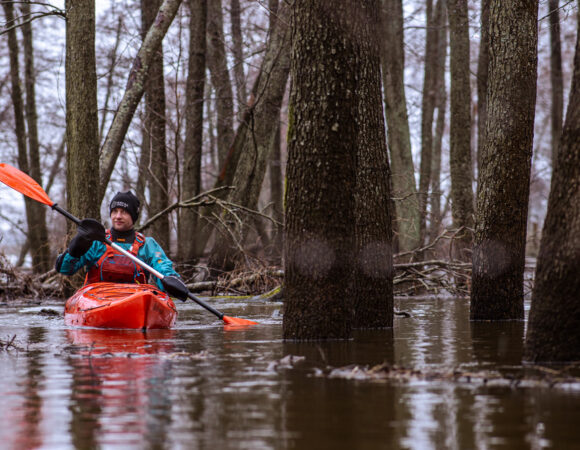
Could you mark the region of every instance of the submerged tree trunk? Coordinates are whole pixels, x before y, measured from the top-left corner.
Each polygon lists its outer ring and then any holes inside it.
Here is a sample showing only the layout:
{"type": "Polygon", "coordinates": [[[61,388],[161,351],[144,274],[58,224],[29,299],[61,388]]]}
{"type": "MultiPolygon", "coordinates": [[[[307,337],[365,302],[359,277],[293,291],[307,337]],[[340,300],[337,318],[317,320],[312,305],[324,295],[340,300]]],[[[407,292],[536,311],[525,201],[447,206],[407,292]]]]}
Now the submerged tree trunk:
{"type": "Polygon", "coordinates": [[[548,0],[550,28],[550,41],[551,45],[550,58],[550,62],[551,70],[550,75],[552,94],[551,114],[552,136],[552,164],[555,165],[562,130],[563,112],[563,88],[562,57],[560,31],[559,0],[548,0]]]}
{"type": "Polygon", "coordinates": [[[395,196],[396,214],[396,225],[399,251],[408,251],[419,247],[420,243],[419,229],[420,219],[420,212],[411,147],[404,81],[404,63],[403,18],[402,0],[382,0],[383,39],[382,58],[385,112],[388,128],[388,140],[392,173],[393,198],[395,196]]]}
{"type": "Polygon", "coordinates": [[[473,203],[471,149],[471,106],[469,58],[469,40],[467,0],[448,0],[448,10],[450,30],[451,108],[450,115],[450,159],[452,216],[454,228],[459,231],[453,243],[453,257],[462,261],[469,261],[472,243],[472,233],[465,228],[473,228],[473,216],[474,212],[473,203]]]}
{"type": "Polygon", "coordinates": [[[67,20],[66,25],[66,113],[67,135],[67,191],[68,209],[74,215],[81,218],[90,217],[100,219],[99,171],[97,89],[95,51],[95,7],[94,0],[66,0],[67,20]]]}
{"type": "MultiPolygon", "coordinates": [[[[182,182],[182,200],[188,200],[201,192],[201,164],[203,144],[203,119],[206,65],[206,38],[207,0],[190,0],[190,28],[188,75],[186,87],[186,130],[182,182]]],[[[178,258],[181,262],[190,263],[196,260],[198,212],[188,209],[180,210],[178,258]]]]}
{"type": "Polygon", "coordinates": [[[487,95],[488,107],[477,199],[477,214],[476,218],[471,300],[471,320],[524,320],[523,297],[523,277],[525,261],[525,245],[536,89],[537,49],[537,1],[492,0],[490,4],[490,53],[489,76],[487,95]]]}
{"type": "MultiPolygon", "coordinates": [[[[555,361],[560,362],[580,360],[580,305],[578,301],[578,292],[580,292],[580,265],[578,249],[580,245],[580,32],[577,37],[573,76],[566,118],[559,151],[553,173],[546,218],[543,229],[530,311],[525,354],[526,359],[534,361],[555,361]]],[[[578,23],[580,26],[580,14],[578,14],[578,23]]]]}
{"type": "MultiPolygon", "coordinates": [[[[145,81],[145,120],[144,131],[148,136],[147,142],[150,146],[141,150],[149,153],[149,177],[148,182],[150,197],[148,213],[152,216],[165,209],[169,204],[168,185],[168,168],[166,142],[165,87],[163,69],[163,48],[161,43],[154,52],[149,68],[149,75],[145,81]]],[[[162,0],[141,0],[142,28],[143,40],[148,31],[153,25],[162,0]]],[[[151,228],[151,234],[165,250],[169,251],[169,215],[165,214],[154,222],[151,228]]]]}
{"type": "MultiPolygon", "coordinates": [[[[353,40],[357,85],[355,96],[357,103],[356,119],[357,133],[357,167],[355,193],[355,258],[352,276],[352,288],[350,292],[354,303],[354,326],[360,328],[372,328],[393,327],[393,280],[392,241],[390,201],[390,171],[385,137],[384,120],[381,95],[381,72],[379,35],[380,15],[379,0],[368,0],[361,3],[356,19],[352,23],[353,32],[348,37],[353,40]]],[[[413,234],[418,237],[418,223],[414,222],[416,233],[413,234]]],[[[418,244],[416,240],[410,245],[418,244]]]]}
{"type": "Polygon", "coordinates": [[[222,168],[234,137],[233,124],[234,114],[232,85],[229,77],[226,50],[224,43],[223,21],[222,10],[222,0],[212,0],[208,2],[207,32],[208,36],[207,49],[208,53],[207,60],[211,75],[211,82],[215,89],[216,97],[217,121],[218,147],[218,157],[220,170],[222,168]]]}
{"type": "Polygon", "coordinates": [[[357,98],[356,67],[353,63],[355,41],[344,31],[352,29],[358,3],[351,0],[336,2],[329,0],[314,2],[297,0],[294,7],[293,22],[292,71],[293,86],[291,96],[289,140],[289,158],[287,167],[285,265],[285,306],[283,328],[283,338],[305,340],[347,338],[351,336],[353,304],[348,292],[355,255],[355,233],[356,141],[357,98]]]}
{"type": "MultiPolygon", "coordinates": [[[[36,97],[35,88],[35,72],[33,52],[33,42],[32,25],[27,20],[22,26],[25,59],[26,115],[28,130],[28,148],[30,176],[42,186],[42,181],[37,121],[36,97]]],[[[46,219],[46,207],[35,201],[32,206],[34,218],[29,226],[29,234],[33,234],[31,249],[33,266],[37,271],[45,272],[51,269],[53,264],[51,260],[46,219]]],[[[24,17],[30,17],[30,2],[26,1],[20,6],[24,17]]]]}

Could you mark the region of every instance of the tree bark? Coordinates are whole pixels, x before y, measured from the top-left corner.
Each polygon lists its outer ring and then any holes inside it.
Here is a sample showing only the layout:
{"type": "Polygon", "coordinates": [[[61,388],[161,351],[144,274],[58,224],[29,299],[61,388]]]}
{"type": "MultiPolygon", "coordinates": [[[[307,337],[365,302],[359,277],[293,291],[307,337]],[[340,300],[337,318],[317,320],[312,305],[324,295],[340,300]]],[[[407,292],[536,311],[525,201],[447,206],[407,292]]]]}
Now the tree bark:
{"type": "MultiPolygon", "coordinates": [[[[186,87],[186,128],[182,183],[182,200],[188,200],[201,192],[201,164],[203,144],[203,120],[206,62],[206,40],[207,0],[190,0],[190,28],[188,75],[186,87]]],[[[178,257],[181,262],[191,263],[196,260],[198,212],[187,209],[180,211],[178,257]]]]}
{"type": "MultiPolygon", "coordinates": [[[[22,26],[25,62],[26,114],[28,129],[28,149],[30,176],[42,186],[42,181],[37,121],[35,82],[36,84],[33,51],[33,41],[32,26],[29,21],[25,21],[22,26]]],[[[32,206],[33,216],[32,223],[29,223],[29,234],[33,234],[31,250],[33,266],[39,272],[47,272],[52,266],[46,221],[46,207],[35,201],[32,206]]],[[[30,1],[24,1],[20,7],[25,18],[30,16],[30,1]]]]}
{"type": "Polygon", "coordinates": [[[229,77],[226,51],[224,43],[222,8],[222,0],[213,0],[208,2],[208,14],[207,31],[208,35],[207,52],[207,62],[210,70],[212,83],[215,89],[216,97],[217,121],[218,147],[218,156],[220,170],[225,162],[230,147],[233,141],[234,135],[233,121],[234,115],[232,85],[229,77]]]}
{"type": "MultiPolygon", "coordinates": [[[[272,126],[272,119],[279,116],[290,68],[290,29],[279,21],[269,43],[262,68],[254,105],[250,111],[247,128],[232,182],[234,189],[228,197],[229,202],[251,209],[256,209],[271,149],[275,140],[276,126],[272,126]]],[[[219,271],[233,269],[239,256],[238,244],[243,243],[247,229],[239,225],[238,221],[227,213],[222,220],[229,226],[229,230],[223,230],[223,238],[217,239],[211,253],[209,265],[212,269],[219,271]]],[[[282,17],[287,17],[288,8],[282,8],[278,14],[282,17]]]]}
{"type": "Polygon", "coordinates": [[[490,0],[481,0],[481,25],[477,75],[477,98],[478,96],[477,111],[478,138],[477,145],[477,171],[481,166],[481,155],[484,141],[483,140],[486,120],[487,118],[487,93],[488,77],[489,55],[489,10],[490,0]]]}
{"type": "MultiPolygon", "coordinates": [[[[148,183],[150,198],[148,212],[150,217],[166,208],[169,204],[168,185],[168,168],[166,142],[165,93],[163,54],[162,42],[155,50],[150,63],[148,76],[145,82],[145,121],[144,132],[150,137],[147,141],[149,146],[141,150],[148,153],[150,166],[148,183]]],[[[143,39],[145,40],[147,31],[154,25],[154,21],[161,4],[161,0],[141,0],[142,28],[143,39]]],[[[168,251],[170,242],[169,233],[169,215],[165,215],[154,222],[151,228],[151,234],[166,251],[168,251]]]]}
{"type": "MultiPolygon", "coordinates": [[[[379,34],[381,18],[380,0],[369,0],[361,3],[353,24],[354,31],[351,38],[354,42],[357,88],[354,95],[357,102],[356,132],[357,166],[355,194],[355,256],[351,294],[354,304],[354,326],[358,328],[381,328],[393,326],[393,277],[391,213],[390,171],[386,144],[381,89],[381,70],[379,34]]],[[[418,222],[413,222],[415,227],[418,237],[418,222]]]]}
{"type": "Polygon", "coordinates": [[[65,4],[67,13],[66,32],[66,111],[67,137],[67,191],[68,209],[74,215],[81,218],[88,217],[100,219],[99,176],[97,89],[95,51],[95,1],[85,0],[66,0],[65,4]]]}
{"type": "Polygon", "coordinates": [[[285,264],[285,298],[283,328],[283,338],[304,340],[347,338],[351,336],[353,304],[348,292],[355,255],[355,208],[357,121],[356,74],[354,40],[344,32],[353,28],[356,6],[352,0],[337,2],[327,0],[316,2],[297,0],[294,7],[293,21],[292,69],[293,89],[291,95],[289,142],[289,156],[287,168],[285,264]]]}
{"type": "Polygon", "coordinates": [[[148,30],[145,38],[134,60],[133,65],[128,77],[127,86],[123,98],[120,103],[101,150],[100,163],[100,179],[99,200],[102,201],[118,157],[122,149],[124,139],[137,107],[143,95],[150,65],[155,55],[156,50],[161,46],[162,41],[178,10],[182,0],[164,0],[160,8],[152,27],[148,30]]]}
{"type": "Polygon", "coordinates": [[[382,0],[382,11],[381,15],[383,23],[382,58],[385,112],[388,128],[388,141],[392,173],[393,195],[396,207],[396,223],[398,246],[399,251],[409,251],[418,247],[420,243],[420,213],[412,154],[404,82],[404,62],[403,17],[402,0],[382,0]]]}
{"type": "Polygon", "coordinates": [[[560,30],[559,5],[559,0],[549,0],[548,4],[549,10],[550,32],[550,42],[551,46],[550,57],[550,66],[551,68],[550,77],[552,93],[551,117],[552,133],[552,164],[554,167],[556,159],[562,131],[563,113],[563,89],[562,56],[560,30]]]}
{"type": "Polygon", "coordinates": [[[474,209],[473,204],[471,148],[471,97],[469,79],[470,73],[469,60],[470,62],[467,0],[448,0],[448,11],[450,30],[450,58],[451,82],[450,97],[451,101],[450,122],[450,163],[452,216],[454,229],[460,230],[453,243],[453,257],[461,261],[469,261],[472,242],[472,233],[464,227],[472,228],[474,209]]]}
{"type": "Polygon", "coordinates": [[[524,320],[523,298],[523,276],[525,261],[525,247],[536,88],[537,52],[537,1],[490,0],[490,58],[487,96],[488,106],[477,201],[470,316],[472,320],[524,320]]]}
{"type": "MultiPolygon", "coordinates": [[[[561,139],[561,143],[553,173],[546,218],[543,229],[534,285],[525,350],[525,358],[532,361],[578,361],[580,357],[580,305],[578,301],[578,293],[580,289],[580,280],[579,271],[580,265],[578,249],[580,245],[580,32],[577,36],[572,83],[564,128],[561,139]]],[[[580,26],[580,14],[577,22],[580,26]]]]}

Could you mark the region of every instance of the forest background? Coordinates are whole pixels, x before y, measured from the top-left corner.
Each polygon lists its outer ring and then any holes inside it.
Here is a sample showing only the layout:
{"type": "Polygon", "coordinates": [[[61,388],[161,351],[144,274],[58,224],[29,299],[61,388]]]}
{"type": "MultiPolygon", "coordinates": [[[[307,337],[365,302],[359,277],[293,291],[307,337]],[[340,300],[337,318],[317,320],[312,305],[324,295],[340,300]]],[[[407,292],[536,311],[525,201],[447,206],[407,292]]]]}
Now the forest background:
{"type": "MultiPolygon", "coordinates": [[[[235,185],[233,172],[226,181],[219,176],[227,173],[228,153],[237,145],[244,124],[252,123],[254,133],[261,131],[254,122],[260,111],[252,107],[266,92],[263,73],[273,73],[269,57],[280,67],[280,52],[267,56],[275,35],[282,46],[290,47],[289,36],[274,33],[274,22],[290,23],[288,12],[277,1],[213,0],[207,3],[203,80],[200,184],[193,191],[186,187],[188,94],[192,56],[191,30],[192,9],[201,2],[183,2],[163,41],[160,82],[162,86],[161,115],[158,95],[149,87],[131,122],[100,205],[92,205],[106,221],[108,200],[117,190],[134,189],[145,201],[140,223],[149,227],[144,231],[160,240],[182,271],[200,281],[208,275],[197,263],[209,255],[216,274],[237,267],[220,252],[219,243],[225,241],[243,250],[242,266],[255,269],[280,265],[283,181],[286,162],[286,136],[288,120],[289,67],[279,75],[282,95],[269,92],[273,104],[278,96],[280,110],[262,111],[261,126],[280,138],[272,140],[263,181],[258,188],[259,198],[256,202],[231,194],[226,186],[235,185]],[[207,232],[180,230],[180,221],[187,209],[176,205],[206,190],[212,195],[198,197],[207,207],[196,206],[194,215],[203,215],[216,228],[212,239],[207,232]],[[162,145],[157,147],[153,129],[157,126],[162,127],[162,145]],[[155,215],[170,207],[166,224],[155,215]],[[167,163],[156,163],[157,152],[164,153],[167,163]],[[210,211],[207,205],[217,201],[222,207],[210,211]],[[237,220],[245,226],[243,232],[236,227],[237,220]],[[185,243],[183,236],[197,236],[185,243]],[[164,164],[166,173],[155,171],[164,164]]],[[[425,120],[427,103],[431,101],[430,138],[440,145],[439,186],[431,179],[425,214],[428,230],[419,243],[403,244],[402,253],[426,245],[452,225],[450,199],[449,139],[450,77],[447,14],[436,16],[446,1],[403,1],[404,83],[416,189],[421,194],[420,177],[423,149],[427,138],[422,130],[425,120]],[[436,71],[433,58],[437,53],[431,32],[436,30],[444,47],[444,83],[428,91],[426,84],[436,71]],[[441,213],[434,217],[436,204],[441,213]]],[[[67,205],[66,140],[66,34],[63,3],[30,3],[30,15],[25,9],[27,2],[13,2],[16,24],[30,23],[32,30],[33,67],[27,63],[25,26],[16,29],[21,82],[24,87],[27,67],[33,69],[40,169],[42,185],[56,203],[67,205]]],[[[528,226],[528,256],[537,254],[550,186],[553,148],[561,130],[554,126],[554,109],[559,110],[561,124],[569,90],[576,33],[577,2],[542,1],[539,5],[538,38],[538,76],[528,226]],[[557,12],[561,50],[561,83],[554,91],[554,47],[551,42],[557,12]]],[[[97,1],[95,28],[99,149],[105,144],[116,110],[125,93],[145,29],[152,23],[159,1],[97,1]]],[[[29,267],[33,262],[28,252],[26,215],[22,196],[3,187],[0,208],[1,251],[13,265],[29,267]]],[[[19,166],[17,126],[14,113],[9,44],[0,46],[0,161],[19,166]]],[[[479,126],[478,75],[481,33],[481,2],[469,1],[468,6],[470,108],[473,193],[476,189],[479,126]]],[[[66,225],[62,217],[45,212],[50,246],[46,260],[51,262],[66,245],[66,225]]],[[[2,39],[6,44],[13,23],[2,9],[2,39]]],[[[28,102],[30,90],[23,89],[23,98],[28,102]]],[[[43,262],[37,272],[50,270],[43,262]]],[[[449,248],[442,246],[439,253],[446,255],[449,248]]],[[[385,40],[389,30],[384,23],[385,40]]]]}

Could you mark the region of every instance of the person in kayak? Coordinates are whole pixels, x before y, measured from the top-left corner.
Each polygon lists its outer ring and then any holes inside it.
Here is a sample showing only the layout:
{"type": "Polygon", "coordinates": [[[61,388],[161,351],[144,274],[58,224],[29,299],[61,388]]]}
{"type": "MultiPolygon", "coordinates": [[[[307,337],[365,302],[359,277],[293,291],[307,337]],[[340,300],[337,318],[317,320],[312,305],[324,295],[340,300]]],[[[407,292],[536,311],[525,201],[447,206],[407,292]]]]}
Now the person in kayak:
{"type": "Polygon", "coordinates": [[[109,206],[112,227],[107,231],[97,220],[87,219],[81,222],[86,226],[79,226],[77,234],[70,242],[67,251],[59,255],[56,262],[56,271],[66,275],[72,275],[83,267],[87,269],[85,284],[103,281],[123,283],[147,283],[149,274],[131,259],[110,247],[103,242],[103,233],[108,238],[159,272],[164,275],[163,281],[155,278],[157,287],[175,297],[185,300],[189,291],[173,268],[173,264],[161,247],[152,237],[147,237],[133,229],[139,215],[140,200],[130,191],[116,193],[109,206]]]}

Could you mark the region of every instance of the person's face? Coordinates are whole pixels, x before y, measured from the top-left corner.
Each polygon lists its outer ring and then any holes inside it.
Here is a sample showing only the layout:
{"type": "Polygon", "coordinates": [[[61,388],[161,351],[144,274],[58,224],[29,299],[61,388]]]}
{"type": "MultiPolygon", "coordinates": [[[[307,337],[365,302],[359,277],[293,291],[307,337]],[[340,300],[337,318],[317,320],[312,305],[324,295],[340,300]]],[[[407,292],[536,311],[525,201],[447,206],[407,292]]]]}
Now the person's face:
{"type": "Polygon", "coordinates": [[[133,221],[129,213],[124,209],[119,207],[114,209],[111,213],[111,219],[113,228],[118,231],[126,231],[130,230],[133,226],[133,221]]]}

